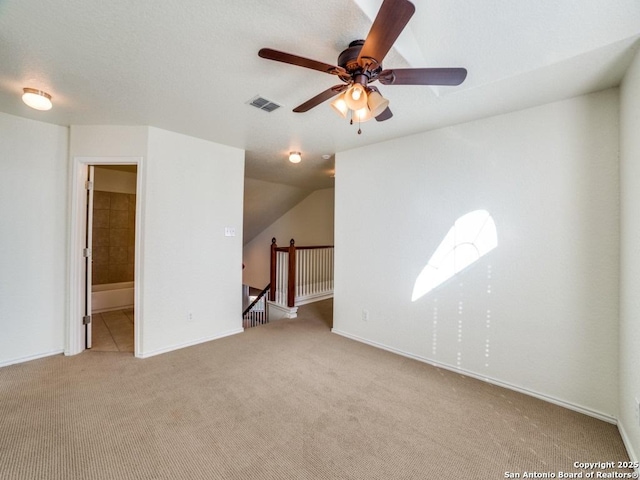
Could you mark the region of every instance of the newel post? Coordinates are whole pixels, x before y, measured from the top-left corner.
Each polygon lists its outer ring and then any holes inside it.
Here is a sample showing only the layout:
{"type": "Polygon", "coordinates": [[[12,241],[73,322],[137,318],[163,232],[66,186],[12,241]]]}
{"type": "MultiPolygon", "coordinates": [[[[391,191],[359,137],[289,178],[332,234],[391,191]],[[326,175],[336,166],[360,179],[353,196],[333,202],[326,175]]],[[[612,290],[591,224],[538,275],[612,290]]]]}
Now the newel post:
{"type": "Polygon", "coordinates": [[[277,254],[276,250],[277,248],[276,239],[275,236],[272,240],[270,248],[270,282],[269,301],[275,301],[276,293],[276,270],[277,254]]]}
{"type": "Polygon", "coordinates": [[[289,248],[288,275],[288,289],[287,293],[288,307],[295,307],[295,293],[296,271],[296,249],[294,239],[291,239],[289,248]]]}

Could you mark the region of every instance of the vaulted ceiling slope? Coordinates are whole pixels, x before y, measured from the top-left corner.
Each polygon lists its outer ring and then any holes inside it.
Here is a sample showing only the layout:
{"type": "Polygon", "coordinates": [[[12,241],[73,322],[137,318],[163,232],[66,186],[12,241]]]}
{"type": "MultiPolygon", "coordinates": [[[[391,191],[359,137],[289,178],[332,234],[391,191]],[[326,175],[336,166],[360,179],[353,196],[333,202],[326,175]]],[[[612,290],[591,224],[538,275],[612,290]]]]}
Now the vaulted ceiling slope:
{"type": "Polygon", "coordinates": [[[245,245],[255,238],[261,232],[296,205],[306,198],[313,191],[288,185],[249,178],[245,178],[244,193],[243,243],[245,245]]]}
{"type": "Polygon", "coordinates": [[[461,0],[416,0],[416,13],[384,62],[385,68],[465,66],[470,74],[462,85],[453,87],[379,86],[395,114],[389,121],[362,124],[362,135],[323,104],[306,113],[293,113],[291,109],[336,83],[334,76],[257,57],[259,48],[269,47],[332,64],[351,40],[365,38],[382,0],[189,0],[111,0],[0,0],[0,111],[60,125],[83,124],[149,125],[245,149],[247,177],[310,190],[332,186],[333,157],[324,160],[321,156],[417,132],[549,102],[619,84],[640,33],[640,3],[636,0],[557,0],[534,1],[490,0],[478,3],[461,0]],[[55,108],[48,112],[34,112],[20,102],[22,87],[36,87],[52,94],[55,108]],[[269,114],[247,104],[258,94],[283,106],[269,114]],[[292,166],[285,157],[290,150],[302,151],[303,163],[292,166]]]}

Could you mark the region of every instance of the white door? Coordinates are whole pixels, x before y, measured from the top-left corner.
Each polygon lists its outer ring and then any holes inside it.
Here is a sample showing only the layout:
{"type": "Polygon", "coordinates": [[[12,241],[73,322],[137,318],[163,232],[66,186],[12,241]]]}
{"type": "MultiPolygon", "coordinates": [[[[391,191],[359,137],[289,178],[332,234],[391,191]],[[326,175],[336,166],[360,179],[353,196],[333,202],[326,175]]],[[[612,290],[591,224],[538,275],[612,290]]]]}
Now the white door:
{"type": "Polygon", "coordinates": [[[88,177],[86,185],[87,194],[86,197],[86,232],[85,243],[83,253],[85,261],[84,290],[84,309],[83,322],[85,325],[85,337],[86,341],[85,346],[89,350],[92,345],[92,331],[91,304],[92,282],[92,243],[93,211],[93,195],[94,173],[94,166],[90,165],[88,168],[88,177]]]}

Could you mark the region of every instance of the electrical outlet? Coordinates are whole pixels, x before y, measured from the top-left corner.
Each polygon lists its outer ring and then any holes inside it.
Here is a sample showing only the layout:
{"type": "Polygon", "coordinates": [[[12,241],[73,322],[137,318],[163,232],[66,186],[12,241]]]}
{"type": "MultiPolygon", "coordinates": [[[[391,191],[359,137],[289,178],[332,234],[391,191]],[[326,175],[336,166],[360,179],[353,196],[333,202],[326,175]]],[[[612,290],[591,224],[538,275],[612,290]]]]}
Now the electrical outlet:
{"type": "Polygon", "coordinates": [[[188,312],[187,317],[187,321],[189,322],[193,322],[193,314],[192,312],[188,312]]]}
{"type": "Polygon", "coordinates": [[[367,322],[369,319],[369,314],[368,310],[362,310],[362,321],[367,322]]]}

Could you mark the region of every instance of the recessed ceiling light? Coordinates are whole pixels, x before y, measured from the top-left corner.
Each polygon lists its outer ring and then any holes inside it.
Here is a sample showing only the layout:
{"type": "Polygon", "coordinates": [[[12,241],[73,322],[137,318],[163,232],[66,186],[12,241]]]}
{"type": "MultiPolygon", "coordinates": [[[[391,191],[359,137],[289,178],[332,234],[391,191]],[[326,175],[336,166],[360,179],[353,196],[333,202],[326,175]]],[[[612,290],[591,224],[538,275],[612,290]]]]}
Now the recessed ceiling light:
{"type": "Polygon", "coordinates": [[[31,88],[23,88],[23,92],[22,99],[25,104],[34,109],[44,111],[52,109],[51,95],[43,91],[31,88]]]}
{"type": "Polygon", "coordinates": [[[327,154],[323,154],[322,157],[323,159],[327,160],[332,156],[328,154],[327,154]]]}
{"type": "Polygon", "coordinates": [[[300,152],[292,151],[289,155],[289,161],[292,163],[300,163],[301,161],[301,154],[300,152]]]}

